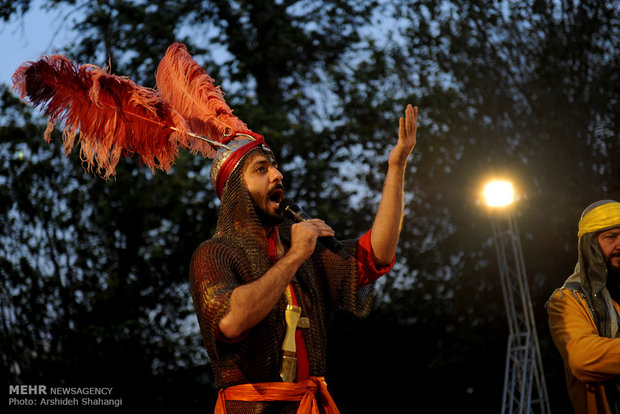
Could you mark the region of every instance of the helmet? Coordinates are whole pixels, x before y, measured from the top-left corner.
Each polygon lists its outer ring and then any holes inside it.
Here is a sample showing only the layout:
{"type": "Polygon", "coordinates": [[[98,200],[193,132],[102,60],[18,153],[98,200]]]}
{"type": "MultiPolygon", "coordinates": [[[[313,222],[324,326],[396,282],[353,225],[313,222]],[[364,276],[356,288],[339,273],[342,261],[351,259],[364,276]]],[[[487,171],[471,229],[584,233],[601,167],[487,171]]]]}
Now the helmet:
{"type": "Polygon", "coordinates": [[[219,148],[213,160],[210,175],[211,182],[216,192],[217,196],[221,199],[223,190],[230,175],[239,164],[243,157],[254,148],[260,147],[264,150],[271,151],[264,141],[264,137],[258,134],[247,132],[237,133],[227,141],[222,143],[225,144],[219,148]]]}

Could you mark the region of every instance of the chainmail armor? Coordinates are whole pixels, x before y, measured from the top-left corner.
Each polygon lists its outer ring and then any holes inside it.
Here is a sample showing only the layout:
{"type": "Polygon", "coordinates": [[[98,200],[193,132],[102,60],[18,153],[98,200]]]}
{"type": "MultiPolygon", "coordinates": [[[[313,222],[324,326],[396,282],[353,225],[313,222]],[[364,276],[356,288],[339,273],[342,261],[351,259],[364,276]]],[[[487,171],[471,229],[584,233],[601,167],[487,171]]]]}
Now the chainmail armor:
{"type": "MultiPolygon", "coordinates": [[[[190,286],[200,328],[211,363],[217,387],[224,388],[237,384],[280,381],[281,347],[285,332],[284,311],[287,303],[284,293],[272,311],[239,342],[231,343],[216,340],[219,322],[229,309],[231,293],[238,286],[258,279],[271,268],[266,237],[253,206],[249,193],[242,179],[242,171],[249,154],[263,149],[258,148],[250,151],[231,174],[223,190],[220,215],[214,236],[200,245],[193,254],[190,270],[190,286]]],[[[327,369],[326,347],[327,343],[326,333],[335,311],[344,310],[361,317],[367,315],[372,303],[372,284],[356,291],[357,271],[356,254],[357,240],[342,241],[352,258],[345,260],[318,244],[313,256],[301,266],[291,282],[303,315],[310,318],[310,328],[301,330],[307,347],[311,376],[325,376],[327,369]]],[[[227,401],[226,405],[228,412],[245,413],[294,412],[299,403],[260,403],[227,401]]],[[[278,227],[282,243],[287,250],[290,246],[290,230],[292,222],[287,219],[278,227]]]]}

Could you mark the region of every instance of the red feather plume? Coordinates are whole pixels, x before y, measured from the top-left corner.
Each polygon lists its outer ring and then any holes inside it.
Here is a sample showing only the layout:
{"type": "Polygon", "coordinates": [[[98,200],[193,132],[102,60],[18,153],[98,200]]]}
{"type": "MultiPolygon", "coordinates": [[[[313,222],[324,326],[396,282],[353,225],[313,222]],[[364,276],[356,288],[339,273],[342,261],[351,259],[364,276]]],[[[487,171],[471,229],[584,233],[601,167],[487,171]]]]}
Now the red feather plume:
{"type": "Polygon", "coordinates": [[[44,138],[49,142],[54,123],[63,123],[63,142],[66,154],[70,153],[75,144],[78,130],[80,132],[78,140],[81,145],[80,155],[90,171],[94,167],[106,179],[115,174],[115,168],[121,156],[137,153],[142,161],[152,170],[157,168],[168,172],[178,153],[178,145],[188,141],[185,121],[157,91],[137,85],[127,78],[113,75],[98,67],[91,65],[78,66],[63,55],[43,56],[39,61],[23,63],[13,75],[14,88],[22,98],[43,109],[50,122],[44,138]]]}
{"type": "MultiPolygon", "coordinates": [[[[183,43],[172,43],[159,65],[156,74],[157,87],[161,93],[186,120],[191,131],[219,142],[225,141],[227,137],[236,132],[248,130],[246,124],[234,115],[224,99],[224,95],[219,86],[214,86],[214,80],[206,72],[192,57],[183,43]]],[[[212,157],[216,154],[212,147],[206,143],[191,139],[186,145],[200,152],[205,156],[212,157]]]]}

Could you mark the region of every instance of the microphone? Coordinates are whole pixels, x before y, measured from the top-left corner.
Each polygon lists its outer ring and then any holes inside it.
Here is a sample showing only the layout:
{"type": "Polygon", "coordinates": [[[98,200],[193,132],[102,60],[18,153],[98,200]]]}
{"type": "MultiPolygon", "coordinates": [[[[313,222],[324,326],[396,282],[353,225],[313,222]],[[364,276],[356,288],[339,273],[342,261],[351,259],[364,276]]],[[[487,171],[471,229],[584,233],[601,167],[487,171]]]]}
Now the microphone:
{"type": "MultiPolygon", "coordinates": [[[[289,200],[285,199],[280,202],[280,208],[285,215],[296,222],[303,222],[312,218],[303,210],[298,206],[289,200]]],[[[334,237],[329,237],[319,237],[317,240],[331,251],[346,259],[350,257],[348,252],[344,248],[341,242],[334,237]]]]}

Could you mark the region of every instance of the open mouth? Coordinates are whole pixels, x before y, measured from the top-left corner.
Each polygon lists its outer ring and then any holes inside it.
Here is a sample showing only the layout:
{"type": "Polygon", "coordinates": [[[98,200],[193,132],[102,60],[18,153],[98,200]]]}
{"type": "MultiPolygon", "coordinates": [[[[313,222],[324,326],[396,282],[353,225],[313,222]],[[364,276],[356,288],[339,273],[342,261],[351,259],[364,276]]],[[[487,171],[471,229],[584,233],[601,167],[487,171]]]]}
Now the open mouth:
{"type": "Polygon", "coordinates": [[[282,188],[276,188],[269,193],[268,198],[272,203],[276,204],[275,208],[278,208],[284,196],[284,193],[282,188]]]}

